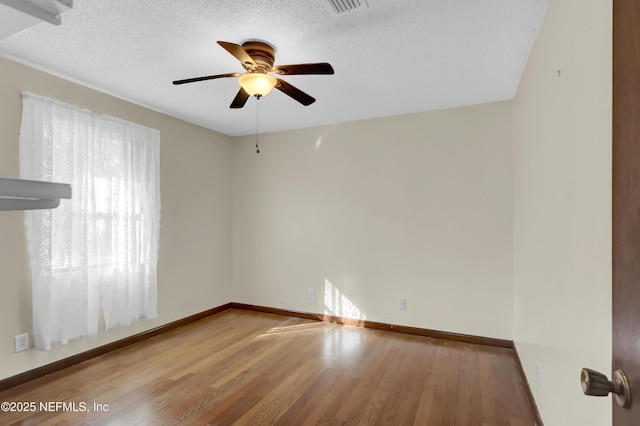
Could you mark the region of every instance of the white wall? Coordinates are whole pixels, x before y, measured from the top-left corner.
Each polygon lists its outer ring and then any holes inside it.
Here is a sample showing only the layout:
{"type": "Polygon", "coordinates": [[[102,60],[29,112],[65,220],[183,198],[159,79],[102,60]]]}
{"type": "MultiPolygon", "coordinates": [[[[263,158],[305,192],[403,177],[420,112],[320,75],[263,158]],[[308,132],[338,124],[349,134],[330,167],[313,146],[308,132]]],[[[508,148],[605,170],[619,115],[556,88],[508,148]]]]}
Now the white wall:
{"type": "Polygon", "coordinates": [[[545,424],[553,426],[606,425],[611,423],[611,398],[595,398],[582,395],[578,377],[582,367],[590,367],[609,374],[611,366],[611,180],[612,0],[552,0],[522,79],[514,105],[514,339],[545,424]],[[535,361],[541,365],[541,388],[536,384],[535,361]]]}
{"type": "Polygon", "coordinates": [[[512,332],[512,196],[511,101],[492,104],[356,122],[332,126],[260,135],[261,153],[256,155],[254,135],[236,139],[233,148],[233,301],[463,333],[509,339],[512,332]],[[407,299],[407,311],[399,311],[399,298],[407,299]],[[315,287],[316,299],[307,299],[307,288],[315,287]]]}
{"type": "Polygon", "coordinates": [[[8,377],[130,335],[230,302],[231,261],[231,138],[146,109],[4,59],[0,58],[0,177],[19,177],[19,130],[22,104],[19,92],[25,90],[161,130],[161,195],[162,199],[160,245],[158,268],[158,318],[152,321],[142,320],[129,327],[115,328],[91,338],[56,346],[49,352],[29,351],[13,353],[13,335],[32,330],[31,307],[31,283],[22,212],[0,212],[0,364],[0,379],[8,377]]]}

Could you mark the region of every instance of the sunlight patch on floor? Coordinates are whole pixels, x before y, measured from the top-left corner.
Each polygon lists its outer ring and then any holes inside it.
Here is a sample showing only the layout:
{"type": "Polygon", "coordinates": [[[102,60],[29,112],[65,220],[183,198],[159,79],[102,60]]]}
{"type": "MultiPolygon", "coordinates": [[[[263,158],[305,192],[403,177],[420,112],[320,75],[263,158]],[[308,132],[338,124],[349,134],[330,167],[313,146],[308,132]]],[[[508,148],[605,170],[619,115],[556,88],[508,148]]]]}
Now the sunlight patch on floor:
{"type": "Polygon", "coordinates": [[[306,323],[272,328],[256,337],[255,340],[272,339],[270,338],[286,337],[323,333],[327,327],[335,327],[334,325],[322,322],[313,322],[311,323],[306,323]]]}

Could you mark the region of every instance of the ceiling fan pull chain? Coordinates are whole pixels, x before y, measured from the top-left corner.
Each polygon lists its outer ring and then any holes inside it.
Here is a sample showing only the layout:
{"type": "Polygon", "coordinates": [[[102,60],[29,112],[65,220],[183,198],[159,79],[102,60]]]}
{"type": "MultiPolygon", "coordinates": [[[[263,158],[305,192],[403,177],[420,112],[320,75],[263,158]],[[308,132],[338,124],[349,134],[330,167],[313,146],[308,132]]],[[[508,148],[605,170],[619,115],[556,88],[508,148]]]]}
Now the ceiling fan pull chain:
{"type": "Polygon", "coordinates": [[[256,153],[260,154],[259,143],[259,103],[260,97],[257,97],[256,110],[256,153]]]}

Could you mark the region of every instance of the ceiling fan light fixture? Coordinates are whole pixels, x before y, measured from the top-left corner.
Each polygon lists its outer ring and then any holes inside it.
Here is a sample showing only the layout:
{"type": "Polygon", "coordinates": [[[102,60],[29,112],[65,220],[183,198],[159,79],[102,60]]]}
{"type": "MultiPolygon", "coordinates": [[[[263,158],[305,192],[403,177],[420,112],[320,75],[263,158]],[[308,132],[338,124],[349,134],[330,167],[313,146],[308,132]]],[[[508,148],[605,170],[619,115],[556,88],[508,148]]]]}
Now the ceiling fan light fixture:
{"type": "Polygon", "coordinates": [[[304,106],[308,106],[314,103],[316,99],[282,79],[273,77],[268,73],[275,73],[280,76],[299,75],[330,75],[335,73],[330,64],[325,62],[294,64],[274,66],[274,54],[273,47],[266,43],[258,41],[248,41],[240,45],[231,42],[219,41],[217,43],[238,60],[246,70],[245,74],[230,73],[191,78],[172,81],[174,85],[224,78],[238,77],[240,88],[229,107],[233,109],[243,108],[250,96],[259,98],[268,94],[274,87],[304,106]]]}
{"type": "Polygon", "coordinates": [[[259,97],[266,96],[275,86],[277,82],[277,79],[265,73],[260,73],[256,72],[252,73],[248,72],[239,76],[238,81],[240,85],[249,95],[259,97]]]}

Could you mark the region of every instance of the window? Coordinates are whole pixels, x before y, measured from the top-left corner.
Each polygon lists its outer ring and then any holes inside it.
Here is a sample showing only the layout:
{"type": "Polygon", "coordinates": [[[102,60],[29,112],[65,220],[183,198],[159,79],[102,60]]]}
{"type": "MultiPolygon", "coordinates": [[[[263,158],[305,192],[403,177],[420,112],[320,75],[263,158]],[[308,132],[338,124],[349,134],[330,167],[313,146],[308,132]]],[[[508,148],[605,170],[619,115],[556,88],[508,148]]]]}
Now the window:
{"type": "Polygon", "coordinates": [[[26,211],[27,234],[32,276],[34,320],[34,337],[37,349],[48,350],[51,344],[63,343],[97,333],[100,311],[108,328],[128,324],[142,317],[152,318],[157,316],[157,287],[156,272],[160,222],[159,131],[111,117],[104,116],[50,99],[23,92],[23,112],[20,140],[20,158],[21,178],[72,183],[72,200],[63,200],[56,210],[26,211]]]}

